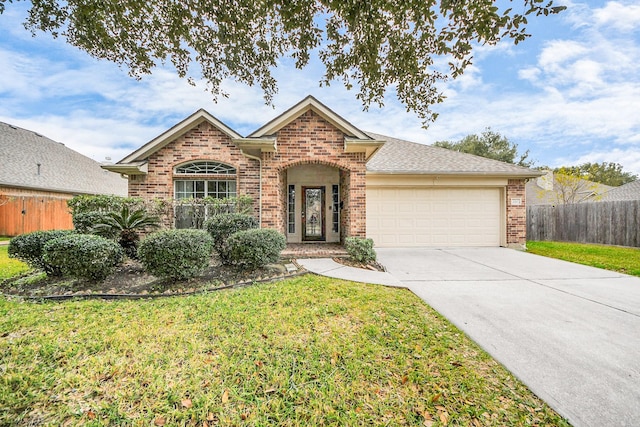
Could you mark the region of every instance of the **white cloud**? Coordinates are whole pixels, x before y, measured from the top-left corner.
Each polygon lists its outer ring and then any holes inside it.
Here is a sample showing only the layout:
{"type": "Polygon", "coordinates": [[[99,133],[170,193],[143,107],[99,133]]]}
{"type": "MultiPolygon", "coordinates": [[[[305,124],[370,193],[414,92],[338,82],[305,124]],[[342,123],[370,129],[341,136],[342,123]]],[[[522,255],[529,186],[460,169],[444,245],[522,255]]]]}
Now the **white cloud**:
{"type": "Polygon", "coordinates": [[[615,2],[609,2],[602,8],[594,10],[593,17],[596,25],[606,27],[610,26],[615,27],[617,31],[622,31],[627,32],[638,31],[640,24],[640,5],[636,4],[626,4],[613,1],[615,2]]]}

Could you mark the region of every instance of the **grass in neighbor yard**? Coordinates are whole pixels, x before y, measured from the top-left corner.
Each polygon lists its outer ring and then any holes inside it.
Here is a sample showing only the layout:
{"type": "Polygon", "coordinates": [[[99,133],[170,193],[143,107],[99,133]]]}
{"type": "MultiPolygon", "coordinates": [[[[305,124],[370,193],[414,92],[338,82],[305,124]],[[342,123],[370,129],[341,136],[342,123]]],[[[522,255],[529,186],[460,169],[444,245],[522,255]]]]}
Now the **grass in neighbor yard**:
{"type": "Polygon", "coordinates": [[[24,263],[18,260],[14,259],[8,257],[8,246],[2,245],[0,248],[0,280],[12,277],[28,271],[29,267],[24,263]]]}
{"type": "Polygon", "coordinates": [[[470,425],[569,425],[489,356],[409,291],[305,275],[276,283],[189,297],[131,301],[74,301],[62,303],[31,303],[0,298],[0,425],[86,425],[181,426],[244,425],[300,426],[315,425],[470,425]]]}
{"type": "Polygon", "coordinates": [[[527,244],[527,251],[536,254],[582,264],[618,272],[636,276],[640,276],[640,249],[624,247],[589,244],[558,242],[529,241],[527,244]]]}

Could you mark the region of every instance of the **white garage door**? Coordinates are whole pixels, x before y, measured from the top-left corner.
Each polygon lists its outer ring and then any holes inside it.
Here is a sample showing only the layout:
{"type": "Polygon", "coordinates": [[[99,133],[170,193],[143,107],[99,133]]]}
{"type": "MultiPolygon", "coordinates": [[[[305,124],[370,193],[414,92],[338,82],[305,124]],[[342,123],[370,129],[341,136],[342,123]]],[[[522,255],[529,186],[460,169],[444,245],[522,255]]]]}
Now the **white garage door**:
{"type": "Polygon", "coordinates": [[[446,247],[469,246],[500,246],[500,189],[496,188],[367,188],[367,235],[374,240],[376,246],[381,247],[408,246],[446,247]]]}

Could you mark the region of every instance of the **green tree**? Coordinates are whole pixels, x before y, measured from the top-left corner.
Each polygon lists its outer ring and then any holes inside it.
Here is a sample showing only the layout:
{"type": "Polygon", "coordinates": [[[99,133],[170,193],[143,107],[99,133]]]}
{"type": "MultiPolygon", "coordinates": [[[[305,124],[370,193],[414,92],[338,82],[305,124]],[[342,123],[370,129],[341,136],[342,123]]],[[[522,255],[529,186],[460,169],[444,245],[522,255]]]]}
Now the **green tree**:
{"type": "Polygon", "coordinates": [[[475,134],[469,135],[457,142],[445,141],[439,141],[433,144],[435,146],[445,148],[456,151],[476,155],[501,161],[526,167],[530,167],[534,161],[527,161],[529,154],[529,149],[522,154],[518,154],[518,145],[509,141],[506,137],[496,132],[492,132],[490,128],[486,128],[484,132],[479,135],[475,134]]]}
{"type": "Polygon", "coordinates": [[[554,169],[554,172],[558,172],[563,174],[575,176],[587,180],[600,183],[611,186],[619,186],[637,180],[638,176],[628,172],[624,172],[622,165],[613,162],[591,163],[588,162],[577,166],[565,166],[554,169]]]}
{"type": "MultiPolygon", "coordinates": [[[[581,178],[577,176],[560,172],[554,172],[553,178],[554,180],[552,194],[555,204],[569,204],[582,202],[589,199],[594,200],[599,200],[601,196],[600,192],[601,190],[598,184],[581,178]]],[[[546,190],[539,190],[543,192],[546,190]]]]}
{"type": "MultiPolygon", "coordinates": [[[[65,38],[67,42],[97,58],[110,60],[129,69],[131,75],[138,77],[150,73],[157,64],[170,62],[181,77],[205,79],[214,97],[228,95],[221,90],[221,83],[228,78],[249,85],[260,85],[267,103],[271,103],[278,86],[271,72],[283,58],[291,58],[297,68],[304,68],[316,53],[326,69],[320,84],[328,85],[333,81],[342,81],[346,87],[359,86],[358,97],[366,109],[372,104],[383,104],[385,91],[391,87],[410,112],[415,111],[425,122],[436,118],[430,107],[444,98],[436,86],[441,81],[459,76],[472,61],[473,47],[483,45],[492,45],[504,39],[519,43],[529,37],[526,28],[530,16],[555,14],[566,8],[541,0],[513,0],[514,8],[499,7],[494,0],[449,1],[445,0],[380,0],[372,1],[348,0],[196,0],[188,2],[180,0],[133,0],[111,1],[83,0],[32,0],[25,26],[34,34],[41,31],[65,38]]],[[[0,0],[1,13],[12,0],[0,0]]]]}

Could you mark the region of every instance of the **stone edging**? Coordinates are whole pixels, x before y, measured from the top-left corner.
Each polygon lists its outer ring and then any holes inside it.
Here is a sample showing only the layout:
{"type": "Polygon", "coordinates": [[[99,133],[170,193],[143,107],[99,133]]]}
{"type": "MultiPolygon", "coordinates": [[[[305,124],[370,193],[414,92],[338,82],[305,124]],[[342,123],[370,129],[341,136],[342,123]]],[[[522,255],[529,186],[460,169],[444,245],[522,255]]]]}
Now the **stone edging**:
{"type": "Polygon", "coordinates": [[[295,277],[299,277],[310,273],[299,266],[300,270],[296,273],[264,279],[246,281],[218,287],[187,292],[176,293],[142,294],[105,294],[101,293],[87,294],[55,295],[33,296],[14,295],[2,294],[5,298],[14,298],[29,301],[57,301],[80,300],[102,299],[105,300],[128,300],[151,299],[174,297],[188,296],[213,292],[228,289],[244,287],[259,283],[269,283],[295,277]]]}

